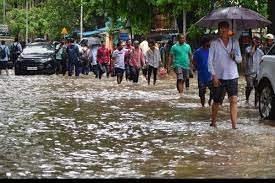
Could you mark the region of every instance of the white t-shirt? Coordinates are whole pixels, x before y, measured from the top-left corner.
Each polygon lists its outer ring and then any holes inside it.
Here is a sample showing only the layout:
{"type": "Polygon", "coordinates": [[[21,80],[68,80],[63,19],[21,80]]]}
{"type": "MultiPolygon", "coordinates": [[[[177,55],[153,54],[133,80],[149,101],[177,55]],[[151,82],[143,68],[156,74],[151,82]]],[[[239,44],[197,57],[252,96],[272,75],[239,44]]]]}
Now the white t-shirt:
{"type": "Polygon", "coordinates": [[[97,55],[97,51],[99,47],[100,46],[94,46],[90,49],[92,50],[88,53],[91,54],[89,56],[91,59],[92,60],[91,65],[97,65],[97,60],[96,62],[97,55]]]}
{"type": "Polygon", "coordinates": [[[146,52],[150,49],[148,45],[148,42],[145,40],[140,43],[140,47],[144,55],[146,55],[146,52]]]}
{"type": "Polygon", "coordinates": [[[119,51],[117,48],[114,52],[113,51],[112,57],[115,58],[115,62],[114,67],[117,68],[125,69],[125,54],[127,51],[127,50],[123,48],[123,49],[119,51]]]}

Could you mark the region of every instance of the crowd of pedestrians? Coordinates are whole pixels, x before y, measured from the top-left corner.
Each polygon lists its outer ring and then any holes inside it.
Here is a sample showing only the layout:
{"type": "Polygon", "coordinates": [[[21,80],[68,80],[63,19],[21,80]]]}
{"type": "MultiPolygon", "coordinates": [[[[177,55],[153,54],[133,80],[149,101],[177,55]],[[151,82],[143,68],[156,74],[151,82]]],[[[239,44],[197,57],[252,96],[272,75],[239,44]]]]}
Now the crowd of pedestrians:
{"type": "MultiPolygon", "coordinates": [[[[62,41],[56,47],[56,74],[60,74],[71,76],[87,75],[92,72],[97,79],[102,79],[105,72],[107,79],[110,75],[117,78],[117,83],[121,84],[124,79],[134,83],[138,83],[141,71],[149,86],[153,78],[153,85],[156,85],[158,73],[160,67],[169,74],[171,67],[176,75],[176,87],[180,95],[183,96],[184,88],[189,88],[189,78],[193,71],[198,71],[198,93],[202,107],[205,107],[206,100],[205,96],[208,88],[209,92],[208,106],[212,106],[212,118],[210,126],[216,127],[217,116],[220,105],[221,106],[225,96],[227,93],[230,104],[230,117],[233,129],[236,129],[237,117],[238,85],[239,74],[237,65],[244,60],[246,85],[245,96],[248,102],[252,90],[255,89],[255,108],[258,101],[257,86],[257,75],[259,70],[259,66],[262,56],[268,52],[274,42],[274,38],[272,34],[267,33],[265,43],[261,43],[261,35],[257,34],[253,35],[251,44],[246,47],[242,54],[238,40],[231,36],[228,22],[220,22],[218,25],[218,37],[214,39],[208,36],[201,37],[201,46],[193,52],[190,45],[186,41],[186,36],[182,34],[178,34],[178,39],[176,43],[169,41],[164,45],[158,46],[154,40],[143,40],[141,43],[137,40],[127,40],[125,46],[121,40],[111,49],[107,48],[105,41],[101,41],[101,45],[89,45],[88,42],[81,42],[81,45],[77,44],[73,38],[66,41],[62,41]]],[[[5,45],[5,41],[1,41],[0,50],[0,68],[3,69],[8,73],[7,63],[10,57],[14,64],[18,56],[22,51],[22,47],[16,38],[10,49],[5,45]]]]}

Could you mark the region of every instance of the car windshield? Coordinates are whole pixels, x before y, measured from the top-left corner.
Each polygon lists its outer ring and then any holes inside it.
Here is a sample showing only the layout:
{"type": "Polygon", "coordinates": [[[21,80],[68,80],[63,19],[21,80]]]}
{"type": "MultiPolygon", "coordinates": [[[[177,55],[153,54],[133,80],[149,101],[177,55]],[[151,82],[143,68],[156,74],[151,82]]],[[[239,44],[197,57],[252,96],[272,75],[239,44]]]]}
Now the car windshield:
{"type": "Polygon", "coordinates": [[[23,54],[45,54],[54,53],[55,50],[54,45],[47,43],[34,43],[27,45],[25,49],[23,50],[23,54]]]}

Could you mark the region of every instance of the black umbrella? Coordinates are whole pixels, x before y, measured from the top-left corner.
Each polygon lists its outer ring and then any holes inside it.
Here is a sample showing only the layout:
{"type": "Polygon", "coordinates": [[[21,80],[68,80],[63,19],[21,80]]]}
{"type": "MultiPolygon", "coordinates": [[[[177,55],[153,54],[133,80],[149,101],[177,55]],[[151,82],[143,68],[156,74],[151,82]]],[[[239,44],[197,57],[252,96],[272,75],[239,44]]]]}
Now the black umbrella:
{"type": "Polygon", "coordinates": [[[207,15],[200,19],[196,24],[197,25],[201,27],[210,28],[217,28],[218,23],[222,21],[232,21],[232,27],[233,25],[233,21],[235,21],[238,28],[241,29],[246,29],[264,27],[272,23],[272,22],[267,19],[263,16],[256,12],[249,9],[244,8],[240,7],[227,7],[225,8],[221,8],[214,10],[207,15]]]}

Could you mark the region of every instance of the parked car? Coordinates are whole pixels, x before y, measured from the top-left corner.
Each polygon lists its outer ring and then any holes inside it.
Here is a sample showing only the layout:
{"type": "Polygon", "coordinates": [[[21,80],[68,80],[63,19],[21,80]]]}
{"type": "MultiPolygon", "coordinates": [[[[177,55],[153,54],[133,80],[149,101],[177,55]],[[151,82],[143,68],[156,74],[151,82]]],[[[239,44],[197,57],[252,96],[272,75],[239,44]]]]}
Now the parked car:
{"type": "Polygon", "coordinates": [[[275,94],[274,96],[275,88],[275,43],[268,52],[264,55],[260,64],[258,78],[259,84],[258,82],[259,102],[259,110],[260,116],[264,119],[275,119],[275,94]]]}
{"type": "Polygon", "coordinates": [[[55,48],[53,44],[45,42],[35,42],[37,43],[32,43],[28,44],[18,58],[15,65],[15,75],[24,75],[43,74],[54,74],[55,70],[55,48]]]}

